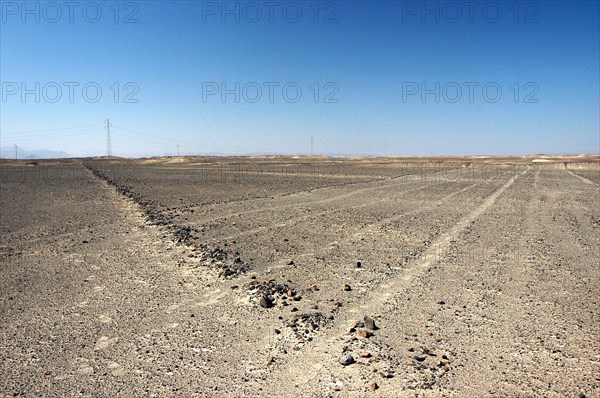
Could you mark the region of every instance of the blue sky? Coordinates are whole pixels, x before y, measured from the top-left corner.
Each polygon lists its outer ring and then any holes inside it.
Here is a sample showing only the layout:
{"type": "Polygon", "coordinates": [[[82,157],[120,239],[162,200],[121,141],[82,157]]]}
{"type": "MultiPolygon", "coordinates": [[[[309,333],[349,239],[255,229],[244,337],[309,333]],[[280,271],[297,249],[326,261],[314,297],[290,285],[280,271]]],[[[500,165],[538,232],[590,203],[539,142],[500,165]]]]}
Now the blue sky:
{"type": "Polygon", "coordinates": [[[0,146],[61,150],[76,155],[103,155],[106,149],[103,121],[110,117],[113,154],[123,156],[166,155],[194,153],[309,153],[312,134],[315,153],[378,155],[497,155],[543,153],[599,153],[600,140],[599,1],[478,2],[471,10],[465,2],[423,1],[347,1],[211,2],[199,1],[81,2],[71,10],[64,2],[1,1],[0,71],[2,84],[0,146]]]}

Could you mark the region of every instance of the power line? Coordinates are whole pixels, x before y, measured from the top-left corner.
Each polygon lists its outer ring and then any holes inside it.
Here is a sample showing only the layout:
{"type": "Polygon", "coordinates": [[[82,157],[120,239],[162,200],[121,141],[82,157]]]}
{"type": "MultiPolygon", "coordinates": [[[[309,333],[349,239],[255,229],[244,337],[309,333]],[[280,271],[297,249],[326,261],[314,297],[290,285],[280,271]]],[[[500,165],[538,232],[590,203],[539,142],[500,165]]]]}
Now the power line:
{"type": "MultiPolygon", "coordinates": [[[[169,146],[174,147],[179,146],[166,138],[151,135],[137,131],[120,127],[112,129],[117,131],[119,136],[123,136],[131,138],[138,140],[141,139],[147,142],[151,142],[169,146]],[[133,136],[122,132],[125,131],[134,134],[133,136]]],[[[202,151],[208,149],[203,145],[191,143],[192,144],[179,145],[180,149],[181,147],[195,150],[202,151]]]]}
{"type": "Polygon", "coordinates": [[[57,133],[46,134],[32,135],[20,136],[16,136],[6,137],[9,138],[21,140],[26,140],[44,138],[58,138],[74,136],[78,135],[89,134],[92,132],[97,132],[105,130],[101,127],[96,128],[92,129],[78,131],[74,131],[70,132],[68,131],[57,133]]]}
{"type": "Polygon", "coordinates": [[[167,145],[169,146],[174,145],[165,139],[155,139],[146,137],[142,135],[134,134],[135,135],[124,133],[123,134],[123,129],[118,127],[119,128],[113,128],[112,130],[117,132],[117,136],[120,137],[126,137],[140,141],[139,140],[141,139],[147,142],[151,142],[156,143],[162,145],[167,145]]]}
{"type": "Polygon", "coordinates": [[[171,147],[174,150],[179,145],[179,149],[184,148],[190,151],[207,152],[219,152],[234,153],[238,151],[242,152],[248,149],[244,146],[236,146],[228,145],[227,149],[223,149],[214,147],[211,148],[207,146],[206,142],[201,143],[186,141],[184,144],[174,144],[172,139],[146,133],[119,126],[113,126],[111,130],[116,133],[118,138],[125,137],[137,140],[142,140],[146,142],[159,144],[171,147]]]}
{"type": "Polygon", "coordinates": [[[62,132],[67,132],[67,130],[77,130],[90,129],[93,127],[98,128],[102,127],[101,126],[97,124],[92,124],[94,125],[89,125],[76,127],[56,128],[52,129],[34,130],[21,131],[15,132],[6,132],[2,131],[3,136],[4,135],[29,134],[33,133],[37,134],[38,133],[55,132],[64,131],[62,132]]]}
{"type": "Polygon", "coordinates": [[[154,136],[145,132],[142,132],[133,130],[126,128],[120,127],[116,127],[120,130],[121,130],[134,134],[136,134],[145,138],[148,137],[152,137],[161,140],[166,140],[164,137],[154,136]]]}

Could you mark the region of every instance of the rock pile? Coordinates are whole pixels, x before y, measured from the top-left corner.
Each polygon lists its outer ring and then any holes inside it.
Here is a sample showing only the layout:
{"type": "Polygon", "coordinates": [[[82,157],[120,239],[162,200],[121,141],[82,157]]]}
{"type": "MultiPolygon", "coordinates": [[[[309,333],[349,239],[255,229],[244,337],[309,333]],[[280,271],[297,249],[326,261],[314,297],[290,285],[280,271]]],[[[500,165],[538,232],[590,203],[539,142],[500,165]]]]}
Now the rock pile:
{"type": "Polygon", "coordinates": [[[432,389],[449,370],[450,358],[449,354],[439,352],[437,354],[438,349],[431,349],[425,346],[417,348],[409,348],[410,360],[406,365],[409,371],[404,380],[405,386],[409,389],[432,389]]]}
{"type": "Polygon", "coordinates": [[[273,279],[266,281],[253,280],[246,289],[246,293],[249,297],[251,301],[257,303],[260,307],[269,308],[276,306],[281,307],[290,305],[296,301],[300,301],[302,298],[295,289],[289,287],[288,285],[276,283],[277,282],[273,279]]]}
{"type": "Polygon", "coordinates": [[[312,341],[315,333],[317,331],[329,322],[330,322],[330,319],[326,317],[320,312],[316,312],[312,313],[305,313],[293,316],[286,322],[285,326],[291,329],[293,338],[299,343],[303,343],[307,341],[312,341]]]}
{"type": "Polygon", "coordinates": [[[195,228],[187,226],[185,227],[181,227],[173,229],[173,235],[175,239],[175,243],[191,244],[198,239],[194,234],[199,231],[195,228]]]}
{"type": "Polygon", "coordinates": [[[97,177],[103,180],[115,188],[118,192],[132,200],[144,212],[146,220],[149,224],[153,225],[166,227],[172,234],[177,244],[181,244],[190,245],[199,238],[195,235],[197,229],[187,226],[182,226],[174,224],[172,218],[163,212],[160,205],[155,201],[146,199],[138,193],[133,191],[130,187],[120,184],[100,171],[87,164],[83,165],[97,177]]]}
{"type": "Polygon", "coordinates": [[[143,198],[140,194],[135,192],[129,187],[118,183],[114,180],[100,171],[92,167],[88,164],[83,165],[97,177],[103,180],[114,187],[120,193],[129,198],[139,206],[144,212],[147,220],[150,224],[160,226],[168,226],[172,224],[172,220],[165,216],[159,209],[159,205],[154,201],[143,198]]]}
{"type": "MultiPolygon", "coordinates": [[[[357,322],[349,329],[348,334],[339,359],[340,364],[347,366],[355,363],[369,366],[375,373],[384,378],[393,378],[401,360],[390,354],[394,351],[390,347],[374,338],[376,330],[378,330],[375,320],[368,316],[364,316],[363,320],[357,322]],[[341,359],[349,357],[355,359],[353,362],[347,363],[341,359]]],[[[371,385],[372,390],[379,388],[378,384],[375,388],[371,385]]]]}
{"type": "Polygon", "coordinates": [[[235,251],[232,255],[225,249],[218,247],[199,246],[195,251],[200,251],[200,261],[202,265],[219,270],[219,276],[226,278],[232,278],[240,275],[246,272],[250,269],[249,265],[242,261],[239,252],[235,251]]]}
{"type": "MultiPolygon", "coordinates": [[[[451,358],[454,354],[447,351],[433,341],[426,345],[422,343],[418,344],[418,348],[414,347],[409,348],[407,354],[393,355],[394,350],[385,343],[378,341],[376,334],[378,328],[374,319],[365,316],[363,320],[356,322],[348,331],[345,343],[338,359],[339,363],[344,366],[349,366],[354,364],[367,365],[361,369],[369,371],[361,376],[365,381],[370,380],[374,373],[383,379],[398,377],[403,377],[403,383],[407,389],[416,390],[428,390],[433,388],[450,369],[451,358]]],[[[377,385],[377,389],[381,386],[377,385]]]]}

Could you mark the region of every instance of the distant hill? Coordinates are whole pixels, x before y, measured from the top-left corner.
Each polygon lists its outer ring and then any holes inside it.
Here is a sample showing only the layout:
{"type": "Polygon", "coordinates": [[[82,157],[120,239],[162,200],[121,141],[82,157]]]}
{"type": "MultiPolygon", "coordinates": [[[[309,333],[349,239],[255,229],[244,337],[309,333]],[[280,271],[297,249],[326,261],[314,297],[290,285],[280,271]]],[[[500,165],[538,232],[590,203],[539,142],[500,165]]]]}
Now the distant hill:
{"type": "MultiPolygon", "coordinates": [[[[57,151],[44,149],[36,150],[27,150],[19,147],[17,153],[19,159],[45,159],[66,158],[73,157],[73,156],[63,151],[57,151]]],[[[9,146],[0,148],[0,158],[9,159],[15,159],[15,152],[14,147],[7,147],[9,146]]]]}

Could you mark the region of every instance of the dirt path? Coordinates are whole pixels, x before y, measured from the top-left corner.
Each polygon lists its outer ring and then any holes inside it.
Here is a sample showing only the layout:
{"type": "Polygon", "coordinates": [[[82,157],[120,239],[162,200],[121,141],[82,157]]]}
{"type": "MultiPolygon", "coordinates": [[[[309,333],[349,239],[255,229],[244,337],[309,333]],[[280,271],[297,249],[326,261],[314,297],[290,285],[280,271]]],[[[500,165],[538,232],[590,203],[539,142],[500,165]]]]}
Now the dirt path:
{"type": "Polygon", "coordinates": [[[595,378],[600,368],[597,299],[581,303],[580,296],[597,297],[600,275],[596,262],[600,240],[597,227],[590,218],[595,208],[592,189],[568,185],[566,172],[544,175],[527,173],[518,180],[511,179],[441,238],[404,275],[393,278],[365,298],[360,305],[344,310],[336,323],[274,374],[274,386],[293,386],[293,391],[315,396],[515,396],[597,396],[600,384],[595,378]],[[364,315],[374,316],[380,328],[371,339],[352,340],[348,332],[364,315]],[[359,363],[345,367],[337,363],[338,357],[351,353],[359,363]],[[570,240],[581,236],[582,228],[594,230],[581,242],[570,240]],[[578,190],[585,202],[566,196],[578,190]],[[359,355],[366,352],[382,360],[375,362],[359,355]],[[558,214],[552,204],[563,200],[558,214]],[[375,392],[369,387],[374,381],[379,387],[375,392]],[[571,216],[584,223],[572,223],[571,216]]]}
{"type": "Polygon", "coordinates": [[[598,184],[591,180],[585,177],[581,176],[570,170],[567,170],[567,172],[571,175],[575,177],[581,181],[587,184],[594,185],[598,186],[598,184]]]}
{"type": "MultiPolygon", "coordinates": [[[[343,312],[336,319],[335,326],[327,330],[325,334],[318,337],[315,343],[307,346],[305,350],[281,369],[283,379],[280,383],[288,386],[293,385],[303,391],[311,391],[317,393],[312,388],[316,380],[321,380],[328,371],[335,373],[334,369],[338,366],[336,352],[342,353],[345,340],[340,338],[367,314],[378,320],[382,318],[381,310],[385,308],[385,304],[401,293],[413,279],[417,278],[440,259],[453,241],[476,219],[496,201],[497,197],[512,185],[518,176],[511,178],[503,185],[489,196],[478,206],[449,230],[432,243],[428,249],[401,274],[388,280],[377,289],[363,297],[360,304],[350,308],[344,308],[343,312]]],[[[330,375],[324,379],[329,379],[334,387],[336,376],[330,375]]],[[[439,203],[457,194],[456,192],[449,195],[439,203]]]]}

